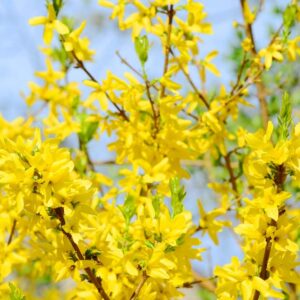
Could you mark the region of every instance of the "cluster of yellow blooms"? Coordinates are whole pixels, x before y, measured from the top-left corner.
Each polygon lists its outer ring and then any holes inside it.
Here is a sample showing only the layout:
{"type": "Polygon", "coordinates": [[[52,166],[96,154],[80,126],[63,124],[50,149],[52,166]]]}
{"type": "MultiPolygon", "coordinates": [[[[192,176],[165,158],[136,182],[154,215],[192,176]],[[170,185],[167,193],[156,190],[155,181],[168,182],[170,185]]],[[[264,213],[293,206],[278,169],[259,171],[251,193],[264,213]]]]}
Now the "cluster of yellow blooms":
{"type": "Polygon", "coordinates": [[[243,251],[245,256],[242,263],[236,257],[232,257],[232,263],[225,266],[216,268],[215,274],[219,279],[217,291],[221,299],[236,299],[241,292],[243,299],[251,299],[259,291],[265,298],[272,297],[284,300],[283,290],[288,295],[288,288],[285,283],[296,286],[300,284],[300,277],[295,270],[298,264],[296,260],[299,247],[295,241],[297,236],[299,224],[297,220],[299,213],[294,211],[286,201],[291,198],[292,194],[284,190],[284,184],[291,174],[292,185],[298,186],[299,179],[300,145],[299,133],[299,123],[296,127],[290,140],[280,140],[274,145],[272,141],[273,124],[269,122],[265,133],[261,130],[254,134],[247,134],[244,141],[251,150],[250,154],[245,160],[244,171],[253,195],[252,199],[244,199],[245,205],[239,212],[243,222],[234,229],[243,239],[243,251]]]}
{"type": "Polygon", "coordinates": [[[269,121],[264,99],[259,99],[265,128],[254,134],[248,133],[245,129],[227,126],[239,118],[239,106],[253,106],[246,100],[249,86],[253,85],[260,89],[262,73],[268,71],[275,61],[295,60],[300,53],[299,37],[289,38],[292,22],[300,20],[300,7],[293,0],[286,9],[282,36],[277,32],[265,49],[256,49],[251,27],[256,17],[246,0],[241,1],[244,18],[245,38],[241,44],[246,55],[236,82],[228,92],[223,85],[211,99],[203,89],[198,88],[190,74],[193,67],[197,69],[200,83],[204,86],[207,80],[206,71],[221,76],[212,60],[218,53],[215,49],[201,59],[199,48],[201,34],[212,34],[212,26],[207,22],[203,4],[196,0],[152,0],[147,3],[137,0],[99,1],[100,5],[112,10],[111,19],[117,18],[121,31],[130,29],[142,72],[120,57],[134,73],[124,73],[124,79],[109,72],[104,80],[98,80],[85,66],[85,61],[91,61],[95,52],[89,48],[89,39],[83,36],[85,21],[75,30],[65,18],[61,18],[62,0],[47,1],[48,15],[30,19],[30,25],[44,25],[44,41],[48,48],[41,49],[46,57],[46,70],[34,73],[41,83],[29,82],[30,94],[25,98],[29,107],[42,102],[42,109],[48,112],[39,125],[38,113],[25,120],[21,118],[8,122],[0,116],[0,213],[1,217],[0,240],[0,296],[18,300],[24,299],[15,286],[21,287],[26,299],[172,299],[184,296],[182,289],[198,283],[221,299],[245,299],[298,297],[300,290],[300,277],[297,271],[297,260],[300,211],[295,208],[293,194],[284,188],[286,182],[294,190],[299,188],[300,168],[300,124],[291,128],[291,110],[287,94],[284,99],[278,125],[279,139],[272,135],[274,124],[269,121]],[[199,219],[193,224],[192,213],[184,208],[183,200],[186,194],[179,180],[191,177],[183,162],[198,162],[212,165],[217,161],[230,177],[224,182],[210,182],[209,187],[221,197],[218,206],[207,213],[199,199],[199,219]],[[201,259],[200,240],[196,233],[208,234],[214,243],[218,244],[218,234],[225,227],[231,227],[242,239],[243,260],[233,257],[230,264],[216,267],[212,278],[196,280],[191,261],[201,259]],[[120,180],[109,178],[99,172],[88,154],[88,143],[104,132],[115,139],[107,148],[116,154],[115,163],[120,165],[120,180]],[[152,80],[147,76],[146,68],[149,52],[149,37],[159,40],[164,56],[161,77],[152,80]],[[87,76],[82,84],[91,90],[87,99],[83,99],[80,83],[69,81],[68,75],[73,65],[87,76]],[[62,148],[61,144],[71,135],[78,137],[79,149],[62,148]],[[185,86],[176,79],[180,73],[191,87],[190,91],[184,92],[185,86]],[[236,211],[236,219],[240,224],[234,227],[229,220],[231,211],[236,211]],[[238,159],[243,165],[241,178],[237,174],[236,163],[238,159]],[[55,35],[59,40],[59,48],[49,47],[55,35]],[[249,154],[239,156],[239,151],[249,154]]]}

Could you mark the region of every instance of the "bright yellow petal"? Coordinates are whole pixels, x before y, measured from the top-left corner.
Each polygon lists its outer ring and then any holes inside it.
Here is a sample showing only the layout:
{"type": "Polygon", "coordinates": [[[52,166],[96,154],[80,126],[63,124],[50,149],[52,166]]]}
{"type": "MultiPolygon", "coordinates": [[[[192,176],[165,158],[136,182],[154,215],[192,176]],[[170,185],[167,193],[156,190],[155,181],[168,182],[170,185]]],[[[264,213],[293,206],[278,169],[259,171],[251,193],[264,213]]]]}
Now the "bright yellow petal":
{"type": "Polygon", "coordinates": [[[94,81],[90,80],[84,80],[83,83],[85,85],[95,89],[99,89],[101,88],[100,84],[94,81]]]}
{"type": "Polygon", "coordinates": [[[55,20],[54,25],[54,26],[58,33],[64,35],[69,33],[69,30],[67,26],[58,20],[55,20]]]}
{"type": "Polygon", "coordinates": [[[47,18],[43,16],[38,16],[40,17],[35,17],[30,19],[29,22],[30,25],[35,26],[45,24],[47,22],[47,18]]]}
{"type": "Polygon", "coordinates": [[[53,29],[51,25],[47,24],[46,25],[44,31],[43,39],[45,43],[46,44],[50,44],[53,38],[53,29]]]}

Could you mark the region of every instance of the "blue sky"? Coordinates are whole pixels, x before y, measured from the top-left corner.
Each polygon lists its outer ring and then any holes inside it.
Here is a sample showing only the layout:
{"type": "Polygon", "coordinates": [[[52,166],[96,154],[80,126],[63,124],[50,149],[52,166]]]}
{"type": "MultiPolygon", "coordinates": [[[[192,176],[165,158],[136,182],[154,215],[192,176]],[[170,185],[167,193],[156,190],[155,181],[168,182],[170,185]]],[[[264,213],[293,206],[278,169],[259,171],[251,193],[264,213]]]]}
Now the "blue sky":
{"type": "MultiPolygon", "coordinates": [[[[37,48],[42,45],[42,27],[29,27],[27,20],[31,17],[45,14],[44,0],[1,0],[0,5],[0,68],[1,72],[0,91],[0,111],[6,118],[11,119],[26,114],[26,107],[22,98],[20,92],[28,93],[27,82],[34,79],[34,71],[44,69],[44,59],[37,48]]],[[[129,33],[117,31],[116,23],[109,21],[108,16],[109,11],[99,6],[96,0],[66,0],[65,13],[75,17],[77,23],[85,19],[90,19],[93,23],[100,24],[100,30],[96,30],[94,25],[88,24],[85,33],[91,40],[91,47],[97,51],[94,64],[90,65],[91,69],[98,78],[103,78],[108,69],[119,75],[128,70],[125,66],[121,64],[115,54],[117,49],[134,64],[138,63],[135,56],[129,33]]],[[[200,49],[203,55],[214,49],[218,49],[220,54],[215,61],[222,74],[222,81],[212,76],[208,79],[213,83],[223,83],[228,84],[231,78],[230,65],[225,63],[229,49],[229,45],[233,40],[233,34],[232,21],[241,20],[239,0],[203,0],[208,16],[208,20],[213,21],[215,35],[203,37],[204,42],[200,49]]],[[[259,18],[254,28],[256,38],[258,45],[263,45],[266,37],[266,23],[275,22],[279,24],[278,20],[270,19],[270,14],[266,13],[259,18]]],[[[157,67],[161,51],[153,47],[147,67],[150,74],[157,67]]],[[[266,7],[269,12],[272,3],[287,3],[287,0],[267,1],[266,7]]],[[[84,79],[83,75],[74,69],[71,76],[78,80],[84,79]]]]}

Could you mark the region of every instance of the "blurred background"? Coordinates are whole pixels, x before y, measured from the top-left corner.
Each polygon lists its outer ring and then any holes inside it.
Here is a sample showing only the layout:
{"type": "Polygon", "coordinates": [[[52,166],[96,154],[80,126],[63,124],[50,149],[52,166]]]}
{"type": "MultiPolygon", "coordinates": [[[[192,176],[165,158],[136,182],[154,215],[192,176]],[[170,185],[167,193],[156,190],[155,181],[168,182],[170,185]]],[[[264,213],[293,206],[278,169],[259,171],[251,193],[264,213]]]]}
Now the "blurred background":
{"type": "MultiPolygon", "coordinates": [[[[29,81],[34,81],[34,71],[43,70],[45,66],[44,57],[38,49],[42,46],[42,26],[32,27],[28,25],[28,20],[32,17],[46,14],[45,0],[0,0],[0,112],[8,121],[20,116],[26,117],[30,113],[24,101],[24,95],[28,95],[29,90],[27,85],[29,81]]],[[[87,66],[100,81],[105,77],[108,70],[120,76],[129,69],[122,64],[115,53],[117,49],[132,65],[138,65],[130,32],[120,32],[116,22],[109,19],[109,10],[99,6],[96,0],[65,0],[65,6],[62,14],[74,17],[76,27],[84,20],[88,21],[83,35],[88,36],[91,41],[91,49],[97,50],[93,64],[88,62],[87,66]]],[[[220,55],[213,61],[222,74],[220,78],[208,76],[208,88],[218,88],[222,84],[229,87],[231,80],[235,79],[234,74],[235,62],[238,58],[238,32],[233,26],[234,21],[242,23],[242,19],[239,0],[202,0],[208,15],[207,20],[213,24],[214,35],[203,36],[203,44],[200,48],[200,56],[203,57],[211,51],[217,49],[220,55]]],[[[203,276],[211,276],[214,266],[228,263],[234,255],[240,256],[241,254],[233,233],[225,230],[220,236],[220,245],[216,248],[209,239],[203,238],[202,246],[208,250],[202,254],[205,263],[196,263],[195,267],[203,276]]],[[[265,0],[264,9],[254,26],[254,35],[259,49],[268,43],[270,30],[280,27],[281,19],[275,11],[288,4],[288,0],[265,0]]],[[[187,193],[186,207],[191,210],[197,216],[196,199],[201,198],[207,210],[215,206],[213,195],[207,188],[207,178],[200,170],[192,172],[192,178],[185,182],[187,193]]],[[[101,141],[91,145],[90,151],[92,158],[104,160],[114,159],[114,155],[105,148],[112,138],[104,136],[101,141]]],[[[158,67],[160,74],[162,69],[161,49],[153,45],[147,65],[147,71],[151,77],[156,74],[158,67]]],[[[75,69],[71,73],[71,80],[79,81],[86,79],[81,70],[75,69]]],[[[110,175],[118,174],[115,166],[110,166],[100,170],[110,175]]],[[[186,299],[199,299],[199,294],[193,292],[186,299]]],[[[209,299],[207,295],[201,294],[200,299],[209,299]]],[[[252,1],[252,4],[257,5],[258,1],[252,1]]]]}

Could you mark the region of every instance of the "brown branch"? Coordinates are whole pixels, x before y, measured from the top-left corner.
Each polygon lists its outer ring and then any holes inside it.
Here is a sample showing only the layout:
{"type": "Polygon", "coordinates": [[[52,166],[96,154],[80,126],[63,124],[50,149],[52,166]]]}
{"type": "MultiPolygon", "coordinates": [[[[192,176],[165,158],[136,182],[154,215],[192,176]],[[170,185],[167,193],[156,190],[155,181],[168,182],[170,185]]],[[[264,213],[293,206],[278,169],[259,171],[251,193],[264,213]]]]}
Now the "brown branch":
{"type": "MultiPolygon", "coordinates": [[[[118,56],[121,61],[121,63],[125,64],[127,66],[138,76],[142,79],[144,79],[144,75],[139,71],[136,69],[123,57],[121,55],[118,51],[116,51],[116,55],[118,56]]],[[[147,80],[149,87],[153,87],[157,92],[159,89],[155,84],[156,83],[153,83],[151,84],[148,79],[147,80]]]]}
{"type": "MultiPolygon", "coordinates": [[[[256,85],[257,93],[258,98],[260,106],[260,110],[264,128],[267,128],[268,120],[269,118],[268,107],[265,95],[265,87],[261,81],[258,81],[254,84],[256,85]]],[[[252,44],[251,51],[253,57],[257,56],[257,50],[253,32],[252,25],[246,21],[244,14],[245,8],[245,0],[240,0],[241,10],[242,8],[242,14],[244,18],[244,23],[246,34],[246,36],[250,39],[252,44]]]]}
{"type": "MultiPolygon", "coordinates": [[[[79,59],[74,51],[71,52],[77,64],[77,66],[75,67],[82,69],[85,73],[90,79],[90,80],[99,84],[99,83],[96,79],[89,71],[86,67],[82,60],[79,59]]],[[[122,117],[127,121],[129,121],[129,118],[128,118],[124,109],[119,107],[111,98],[107,92],[105,92],[106,97],[107,97],[112,104],[117,110],[122,117]]]]}
{"type": "Polygon", "coordinates": [[[230,94],[232,96],[236,90],[236,89],[240,87],[241,77],[242,79],[243,72],[248,61],[247,58],[246,54],[244,52],[243,58],[238,74],[236,82],[232,88],[230,94]]]}
{"type": "Polygon", "coordinates": [[[141,78],[143,78],[143,74],[132,66],[125,58],[120,55],[119,51],[116,51],[116,54],[119,58],[121,62],[122,63],[124,64],[130,69],[137,75],[141,78]]]}
{"type": "Polygon", "coordinates": [[[224,154],[225,164],[225,165],[229,173],[230,178],[229,182],[230,181],[233,190],[236,194],[238,192],[237,188],[236,177],[235,177],[233,169],[231,163],[229,152],[225,155],[224,154]]]}
{"type": "Polygon", "coordinates": [[[199,225],[199,226],[196,227],[194,233],[192,234],[196,234],[195,233],[200,231],[203,230],[207,229],[207,227],[203,227],[199,225]]]}
{"type": "Polygon", "coordinates": [[[146,88],[146,93],[150,103],[152,111],[154,124],[154,130],[153,137],[155,138],[159,130],[159,121],[160,113],[157,107],[156,107],[151,95],[150,88],[151,86],[155,89],[158,90],[156,86],[155,85],[151,85],[148,79],[146,73],[143,74],[134,68],[127,60],[122,57],[118,51],[116,53],[119,58],[120,58],[121,62],[125,64],[127,66],[137,75],[144,80],[146,88]]]}
{"type": "Polygon", "coordinates": [[[146,75],[146,73],[144,77],[146,88],[146,93],[151,106],[153,117],[154,127],[153,138],[155,139],[157,134],[159,131],[159,122],[160,114],[159,110],[155,104],[152,98],[150,91],[149,81],[148,80],[146,75]]]}
{"type": "Polygon", "coordinates": [[[12,239],[15,232],[16,226],[17,221],[14,219],[10,234],[8,239],[7,244],[8,246],[12,241],[12,239]]]}
{"type": "Polygon", "coordinates": [[[235,92],[231,93],[229,98],[227,100],[225,104],[225,106],[227,105],[238,97],[242,95],[243,91],[256,81],[261,75],[262,74],[262,70],[259,70],[254,76],[250,77],[246,76],[245,81],[243,84],[241,84],[237,87],[235,92]]]}
{"type": "MultiPolygon", "coordinates": [[[[165,56],[164,63],[163,76],[167,73],[169,64],[169,57],[171,49],[171,38],[172,28],[173,18],[176,12],[173,5],[170,5],[170,9],[169,7],[167,12],[168,18],[168,24],[167,39],[165,49],[165,56]]],[[[162,84],[161,92],[160,94],[160,98],[163,98],[165,95],[165,85],[162,84]]]]}
{"type": "Polygon", "coordinates": [[[146,281],[149,277],[146,272],[147,271],[143,271],[142,276],[142,278],[132,295],[131,294],[130,300],[134,300],[137,299],[138,296],[142,288],[146,281]]]}
{"type": "MultiPolygon", "coordinates": [[[[269,273],[267,269],[268,268],[268,264],[273,243],[272,242],[272,237],[266,237],[266,244],[264,252],[263,261],[262,259],[261,269],[259,277],[264,280],[267,280],[269,276],[269,273]]],[[[277,168],[275,176],[273,181],[277,188],[277,193],[279,193],[283,190],[283,186],[287,175],[285,167],[283,164],[277,166],[277,168]]],[[[268,225],[273,227],[278,228],[278,222],[272,219],[268,225]]],[[[260,295],[260,293],[257,289],[254,294],[253,300],[258,300],[260,295]]],[[[284,206],[279,209],[279,216],[283,215],[285,212],[285,208],[284,206]]]]}
{"type": "Polygon", "coordinates": [[[49,102],[47,102],[43,103],[43,105],[38,109],[36,110],[38,111],[32,112],[31,116],[36,117],[37,116],[47,107],[48,103],[49,102]]]}
{"type": "MultiPolygon", "coordinates": [[[[136,69],[123,57],[121,55],[117,50],[116,53],[116,54],[119,58],[121,62],[122,63],[129,67],[134,73],[142,79],[144,79],[144,78],[143,74],[136,69]]],[[[198,121],[199,119],[197,116],[191,113],[188,113],[184,108],[182,111],[189,116],[195,120],[198,121]]],[[[148,83],[149,88],[152,87],[157,91],[160,89],[153,83],[151,84],[147,78],[146,83],[147,85],[148,83]]]]}
{"type": "Polygon", "coordinates": [[[191,286],[197,284],[199,285],[204,289],[212,293],[216,293],[215,292],[216,287],[213,281],[214,277],[209,278],[205,278],[205,277],[199,274],[194,271],[194,280],[190,282],[187,282],[177,288],[181,288],[180,287],[188,288],[193,287],[191,286]]]}
{"type": "Polygon", "coordinates": [[[240,197],[238,197],[238,192],[237,183],[236,181],[237,177],[235,176],[231,162],[231,154],[235,152],[236,150],[235,148],[234,150],[227,152],[227,154],[223,156],[225,161],[225,166],[228,171],[229,175],[229,181],[234,192],[238,207],[242,207],[240,206],[242,205],[240,197]]]}
{"type": "Polygon", "coordinates": [[[181,70],[185,76],[189,83],[193,89],[194,91],[200,99],[204,104],[207,109],[211,108],[208,102],[204,96],[197,88],[195,84],[192,80],[190,76],[184,68],[182,64],[178,58],[175,55],[172,49],[170,47],[170,52],[172,56],[173,56],[181,70]]]}
{"type": "MultiPolygon", "coordinates": [[[[80,249],[74,240],[71,234],[71,233],[65,231],[63,227],[63,225],[65,225],[64,213],[64,209],[61,207],[59,207],[54,209],[55,213],[61,224],[61,228],[60,228],[62,232],[67,238],[75,251],[76,255],[79,260],[85,260],[85,259],[80,249]]],[[[84,269],[88,276],[90,280],[94,285],[104,300],[108,300],[110,299],[106,293],[102,285],[102,280],[100,277],[96,277],[96,276],[89,266],[84,269]]]]}
{"type": "MultiPolygon", "coordinates": [[[[80,137],[79,136],[78,134],[79,149],[85,154],[87,161],[88,166],[94,173],[95,171],[95,169],[94,164],[90,157],[87,147],[87,145],[81,141],[80,137]]],[[[86,171],[85,169],[84,171],[86,171]]]]}
{"type": "Polygon", "coordinates": [[[183,112],[192,118],[196,121],[199,121],[199,118],[194,114],[188,112],[184,109],[182,109],[183,112]]]}
{"type": "MultiPolygon", "coordinates": [[[[262,263],[261,267],[261,271],[259,277],[264,280],[265,280],[268,278],[268,274],[267,269],[269,259],[272,247],[272,241],[271,237],[267,237],[266,240],[266,245],[265,249],[262,263]]],[[[260,295],[260,291],[256,290],[254,295],[253,300],[258,300],[260,295]]],[[[271,226],[273,226],[277,227],[277,222],[273,220],[272,221],[274,222],[271,222],[271,226]]]]}

